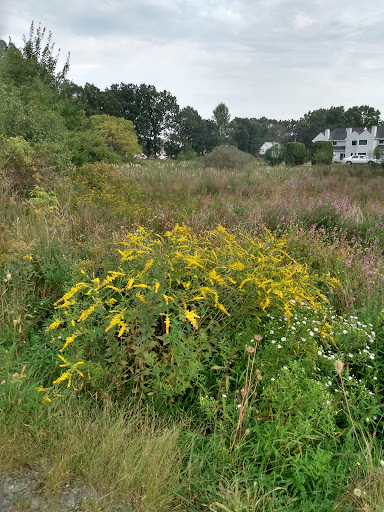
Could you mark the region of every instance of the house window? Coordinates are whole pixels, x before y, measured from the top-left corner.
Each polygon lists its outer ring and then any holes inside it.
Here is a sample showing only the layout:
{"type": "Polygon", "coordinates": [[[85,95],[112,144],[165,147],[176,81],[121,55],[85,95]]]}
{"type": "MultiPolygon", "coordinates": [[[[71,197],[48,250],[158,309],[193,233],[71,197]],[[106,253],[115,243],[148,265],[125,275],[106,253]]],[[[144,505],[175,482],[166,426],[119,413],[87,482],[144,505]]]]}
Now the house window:
{"type": "Polygon", "coordinates": [[[359,140],[359,145],[367,145],[367,140],[359,140]]]}
{"type": "Polygon", "coordinates": [[[338,144],[337,143],[336,141],[332,141],[332,143],[334,146],[338,144]]]}
{"type": "Polygon", "coordinates": [[[352,145],[357,145],[357,141],[355,139],[353,142],[352,140],[352,145]]]}
{"type": "Polygon", "coordinates": [[[384,139],[379,139],[379,144],[384,144],[384,139]]]}

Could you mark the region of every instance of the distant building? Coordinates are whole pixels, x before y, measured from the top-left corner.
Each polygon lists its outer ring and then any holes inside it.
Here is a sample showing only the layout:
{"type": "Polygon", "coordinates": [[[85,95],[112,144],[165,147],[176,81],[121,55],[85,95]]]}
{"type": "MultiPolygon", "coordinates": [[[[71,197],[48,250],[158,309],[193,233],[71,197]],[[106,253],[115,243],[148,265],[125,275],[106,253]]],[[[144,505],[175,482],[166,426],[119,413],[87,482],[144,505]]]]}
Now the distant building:
{"type": "Polygon", "coordinates": [[[332,142],[333,148],[333,161],[342,161],[343,158],[351,156],[355,154],[368,156],[372,158],[377,147],[383,155],[384,153],[384,125],[380,126],[373,126],[369,128],[353,127],[343,128],[327,129],[316,136],[311,142],[322,141],[328,141],[332,142]]]}

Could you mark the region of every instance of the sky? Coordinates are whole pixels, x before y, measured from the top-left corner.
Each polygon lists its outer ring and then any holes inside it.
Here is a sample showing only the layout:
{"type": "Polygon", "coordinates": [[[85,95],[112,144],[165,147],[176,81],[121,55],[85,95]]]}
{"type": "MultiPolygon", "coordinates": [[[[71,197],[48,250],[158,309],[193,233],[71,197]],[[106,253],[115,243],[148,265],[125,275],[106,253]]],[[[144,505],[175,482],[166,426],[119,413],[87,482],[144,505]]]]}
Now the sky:
{"type": "Polygon", "coordinates": [[[159,90],[167,90],[176,97],[180,107],[192,106],[205,118],[211,118],[213,109],[222,101],[228,106],[231,117],[265,117],[277,119],[298,119],[311,110],[342,105],[346,108],[357,105],[368,105],[380,110],[384,119],[384,0],[378,0],[199,0],[0,0],[0,39],[11,40],[21,47],[23,34],[27,35],[32,21],[52,32],[52,39],[64,60],[70,51],[70,69],[67,77],[78,84],[92,83],[102,90],[116,83],[152,84],[159,90]]]}

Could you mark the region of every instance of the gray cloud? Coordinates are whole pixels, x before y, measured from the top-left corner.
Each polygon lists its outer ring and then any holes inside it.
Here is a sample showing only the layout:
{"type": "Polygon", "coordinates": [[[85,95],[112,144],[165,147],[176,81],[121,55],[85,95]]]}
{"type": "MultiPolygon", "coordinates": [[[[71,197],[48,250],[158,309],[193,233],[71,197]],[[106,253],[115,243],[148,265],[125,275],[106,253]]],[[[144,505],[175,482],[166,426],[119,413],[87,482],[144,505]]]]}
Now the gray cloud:
{"type": "Polygon", "coordinates": [[[214,107],[221,101],[226,102],[233,116],[289,118],[298,118],[309,110],[336,105],[368,104],[384,112],[384,102],[379,86],[384,80],[384,5],[381,0],[366,0],[364,8],[359,0],[342,0],[336,5],[333,0],[218,0],[111,0],[96,5],[88,0],[38,0],[14,0],[6,6],[6,26],[0,29],[15,40],[28,31],[31,20],[35,20],[52,31],[54,39],[64,55],[71,50],[70,78],[81,85],[87,81],[103,88],[114,83],[151,83],[159,89],[166,89],[176,96],[181,106],[192,105],[205,117],[210,117],[214,107]]]}

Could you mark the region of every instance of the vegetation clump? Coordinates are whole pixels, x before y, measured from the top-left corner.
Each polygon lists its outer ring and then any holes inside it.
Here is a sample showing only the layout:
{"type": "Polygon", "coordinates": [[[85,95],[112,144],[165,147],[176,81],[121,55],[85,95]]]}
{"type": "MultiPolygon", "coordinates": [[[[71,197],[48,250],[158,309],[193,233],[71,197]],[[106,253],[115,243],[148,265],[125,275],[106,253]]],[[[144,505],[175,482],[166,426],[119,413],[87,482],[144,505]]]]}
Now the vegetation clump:
{"type": "Polygon", "coordinates": [[[209,167],[217,169],[242,169],[253,161],[253,157],[249,154],[239,150],[236,147],[228,145],[222,145],[215,148],[212,152],[208,154],[203,157],[203,164],[205,167],[209,167]]]}
{"type": "Polygon", "coordinates": [[[285,148],[284,158],[286,165],[291,166],[303,165],[305,161],[306,155],[306,148],[304,144],[299,142],[288,142],[285,148]]]}
{"type": "Polygon", "coordinates": [[[331,141],[317,141],[312,145],[311,152],[311,159],[312,165],[320,164],[325,165],[329,165],[332,163],[333,153],[333,147],[331,141]]]}

